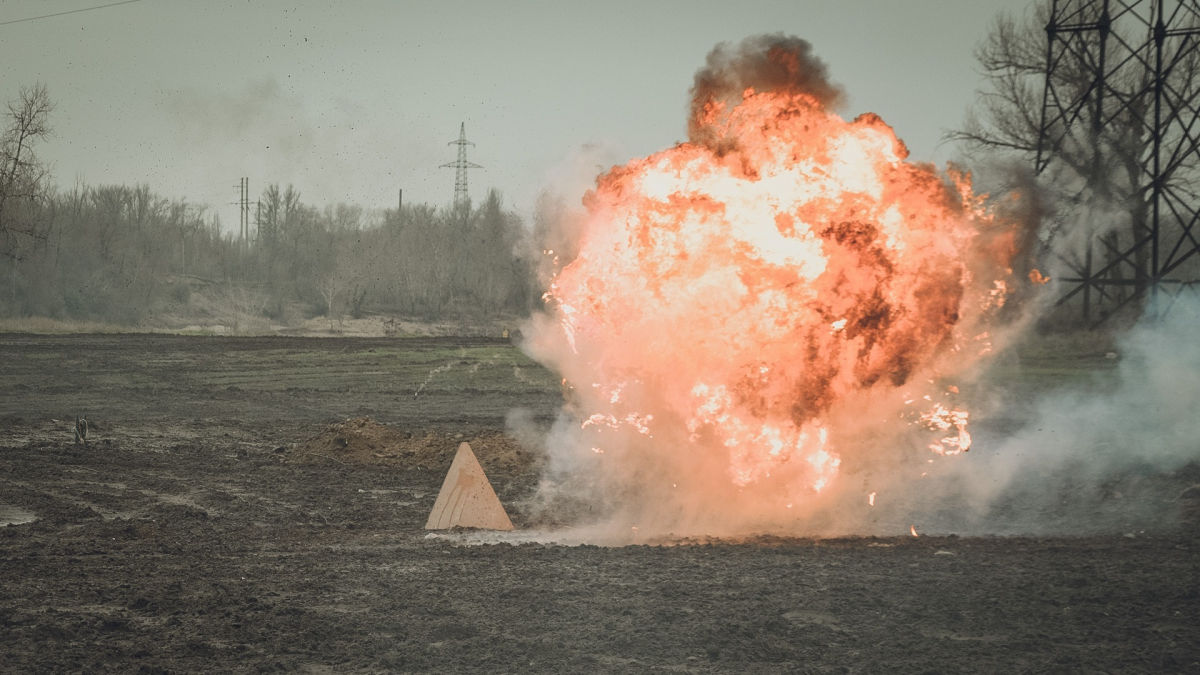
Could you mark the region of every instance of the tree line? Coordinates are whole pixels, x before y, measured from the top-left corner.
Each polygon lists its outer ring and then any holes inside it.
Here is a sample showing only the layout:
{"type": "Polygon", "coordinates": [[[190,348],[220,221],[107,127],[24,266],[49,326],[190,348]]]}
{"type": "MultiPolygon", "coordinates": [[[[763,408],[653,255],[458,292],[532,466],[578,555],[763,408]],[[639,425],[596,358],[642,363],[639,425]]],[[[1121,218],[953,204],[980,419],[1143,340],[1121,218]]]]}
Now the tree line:
{"type": "Polygon", "coordinates": [[[416,205],[369,215],[359,206],[341,204],[320,208],[304,203],[293,186],[268,185],[253,216],[258,228],[247,242],[223,230],[218,218],[205,207],[156,195],[148,186],[107,185],[54,189],[33,150],[49,133],[50,100],[44,87],[25,88],[8,109],[8,125],[0,142],[0,277],[8,292],[0,294],[0,317],[40,316],[131,324],[185,305],[197,285],[224,289],[227,297],[240,297],[240,310],[285,322],[319,315],[340,317],[381,313],[425,319],[487,319],[527,313],[540,296],[534,274],[537,257],[521,217],[503,208],[500,193],[491,190],[477,207],[462,204],[444,208],[416,205]]]}

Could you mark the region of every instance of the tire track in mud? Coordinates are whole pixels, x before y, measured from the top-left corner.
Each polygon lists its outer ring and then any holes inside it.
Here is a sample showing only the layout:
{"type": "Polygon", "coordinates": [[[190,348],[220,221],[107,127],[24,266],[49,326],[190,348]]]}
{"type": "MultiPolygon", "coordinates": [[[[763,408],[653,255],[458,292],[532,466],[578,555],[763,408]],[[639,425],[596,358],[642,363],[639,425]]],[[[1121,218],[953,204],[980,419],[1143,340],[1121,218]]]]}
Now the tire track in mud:
{"type": "Polygon", "coordinates": [[[182,493],[161,492],[154,490],[129,486],[123,483],[98,482],[78,480],[65,480],[55,483],[54,487],[17,480],[8,479],[8,484],[25,490],[29,493],[47,496],[58,502],[80,509],[93,511],[106,520],[130,520],[145,516],[153,504],[164,504],[192,509],[203,513],[208,517],[217,517],[225,514],[219,509],[201,503],[194,498],[205,492],[201,490],[192,490],[182,493]],[[147,498],[133,507],[117,509],[110,506],[115,503],[126,504],[134,494],[147,498]]]}

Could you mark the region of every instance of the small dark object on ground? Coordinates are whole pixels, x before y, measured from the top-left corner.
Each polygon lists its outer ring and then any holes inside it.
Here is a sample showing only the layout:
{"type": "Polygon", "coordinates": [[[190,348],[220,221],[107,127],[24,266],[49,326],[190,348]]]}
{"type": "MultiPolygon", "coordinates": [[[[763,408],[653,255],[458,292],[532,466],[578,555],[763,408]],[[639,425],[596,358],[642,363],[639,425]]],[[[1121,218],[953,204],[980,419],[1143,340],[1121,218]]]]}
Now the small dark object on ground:
{"type": "Polygon", "coordinates": [[[82,443],[86,448],[87,444],[88,432],[89,428],[86,416],[80,416],[76,418],[74,430],[75,438],[75,444],[78,445],[82,443]]]}

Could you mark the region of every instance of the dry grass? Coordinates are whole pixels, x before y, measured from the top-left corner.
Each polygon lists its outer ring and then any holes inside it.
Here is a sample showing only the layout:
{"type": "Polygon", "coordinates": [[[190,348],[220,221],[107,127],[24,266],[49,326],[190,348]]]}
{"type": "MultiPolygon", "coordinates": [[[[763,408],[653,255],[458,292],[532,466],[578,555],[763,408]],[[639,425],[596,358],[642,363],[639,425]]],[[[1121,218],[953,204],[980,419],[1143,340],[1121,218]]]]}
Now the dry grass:
{"type": "Polygon", "coordinates": [[[377,337],[405,336],[436,337],[455,336],[504,337],[507,331],[512,331],[518,328],[522,320],[517,318],[500,319],[421,321],[389,316],[371,316],[358,319],[348,318],[333,319],[322,316],[305,320],[299,325],[285,329],[280,326],[280,331],[288,334],[314,336],[377,337]]]}
{"type": "Polygon", "coordinates": [[[21,317],[19,318],[0,318],[0,332],[9,333],[61,334],[82,333],[137,333],[154,332],[154,329],[140,326],[131,326],[91,321],[69,320],[61,320],[45,317],[21,317]]]}
{"type": "Polygon", "coordinates": [[[514,318],[485,321],[422,321],[376,316],[359,319],[330,319],[326,317],[316,317],[291,323],[276,323],[265,317],[230,310],[219,316],[195,316],[163,315],[137,325],[122,325],[95,321],[61,320],[44,317],[0,318],[0,333],[71,334],[161,333],[165,334],[255,336],[282,335],[316,337],[457,337],[473,336],[502,337],[519,326],[522,320],[514,318]]]}

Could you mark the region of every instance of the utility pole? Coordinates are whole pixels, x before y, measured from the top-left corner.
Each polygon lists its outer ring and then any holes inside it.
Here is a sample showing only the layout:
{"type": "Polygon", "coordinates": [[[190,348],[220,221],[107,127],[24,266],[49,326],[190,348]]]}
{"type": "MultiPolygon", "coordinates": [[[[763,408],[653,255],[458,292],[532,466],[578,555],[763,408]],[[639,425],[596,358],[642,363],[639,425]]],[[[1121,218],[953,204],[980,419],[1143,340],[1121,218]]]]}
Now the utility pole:
{"type": "Polygon", "coordinates": [[[475,144],[466,140],[465,133],[465,122],[461,122],[460,127],[460,135],[458,139],[447,143],[449,145],[458,145],[457,160],[451,163],[443,164],[438,168],[456,168],[456,174],[454,192],[454,205],[457,208],[470,206],[468,191],[467,169],[484,167],[467,161],[466,146],[475,144]]]}
{"type": "Polygon", "coordinates": [[[247,202],[248,198],[248,177],[242,177],[242,188],[240,204],[240,217],[242,224],[242,235],[243,245],[246,244],[248,237],[248,214],[247,210],[248,206],[247,202]]]}
{"type": "Polygon", "coordinates": [[[237,201],[235,203],[239,208],[239,229],[238,240],[239,248],[244,247],[245,235],[245,230],[242,213],[241,204],[244,194],[243,190],[244,184],[244,178],[239,178],[239,183],[237,187],[239,192],[237,201]]]}
{"type": "Polygon", "coordinates": [[[239,198],[236,203],[239,207],[239,243],[242,248],[248,248],[249,230],[249,181],[248,177],[243,177],[239,179],[239,198]]]}
{"type": "Polygon", "coordinates": [[[242,235],[244,246],[248,247],[249,243],[249,181],[248,177],[243,177],[242,182],[241,219],[243,226],[243,235],[242,235]]]}

